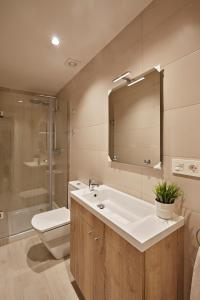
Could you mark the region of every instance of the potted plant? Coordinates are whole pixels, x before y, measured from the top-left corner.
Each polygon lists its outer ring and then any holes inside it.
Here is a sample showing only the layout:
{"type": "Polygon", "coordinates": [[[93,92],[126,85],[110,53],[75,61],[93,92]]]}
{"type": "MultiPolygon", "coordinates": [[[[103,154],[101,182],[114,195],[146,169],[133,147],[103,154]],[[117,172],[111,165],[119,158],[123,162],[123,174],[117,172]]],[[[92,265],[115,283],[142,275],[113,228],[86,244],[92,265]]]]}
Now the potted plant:
{"type": "Polygon", "coordinates": [[[154,192],[156,196],[155,202],[156,204],[156,215],[161,218],[166,219],[171,219],[173,216],[175,202],[178,197],[182,195],[182,193],[179,187],[178,187],[174,184],[169,184],[166,182],[162,182],[155,186],[154,192]]]}

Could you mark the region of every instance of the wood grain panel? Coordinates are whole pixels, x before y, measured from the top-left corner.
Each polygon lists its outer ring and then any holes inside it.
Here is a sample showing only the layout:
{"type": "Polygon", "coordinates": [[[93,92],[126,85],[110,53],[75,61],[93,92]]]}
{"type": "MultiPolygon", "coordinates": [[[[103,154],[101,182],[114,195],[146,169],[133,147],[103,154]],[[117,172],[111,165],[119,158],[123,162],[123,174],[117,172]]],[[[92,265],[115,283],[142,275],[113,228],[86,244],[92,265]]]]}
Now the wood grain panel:
{"type": "Polygon", "coordinates": [[[86,300],[183,300],[183,229],[178,230],[153,246],[143,253],[139,251],[113,230],[102,222],[74,200],[72,198],[71,205],[71,270],[86,300]]]}
{"type": "Polygon", "coordinates": [[[78,203],[72,199],[71,202],[71,229],[72,227],[71,235],[71,271],[75,278],[78,285],[84,296],[88,300],[104,300],[104,282],[105,278],[104,273],[104,224],[94,216],[92,215],[82,207],[78,203]],[[85,220],[90,221],[88,224],[85,220]]]}
{"type": "Polygon", "coordinates": [[[136,262],[135,257],[130,255],[126,252],[122,253],[122,251],[118,251],[118,249],[113,247],[109,244],[106,244],[105,249],[105,300],[129,300],[133,299],[138,300],[144,300],[143,290],[144,292],[144,278],[139,272],[137,273],[133,267],[136,262]]]}
{"type": "Polygon", "coordinates": [[[182,300],[183,298],[178,297],[178,289],[183,289],[181,277],[183,276],[181,273],[180,266],[183,262],[180,256],[180,247],[178,243],[178,230],[167,237],[150,248],[145,252],[145,300],[175,300],[179,299],[182,300]]]}
{"type": "Polygon", "coordinates": [[[122,256],[125,255],[127,259],[130,259],[134,257],[134,264],[132,264],[132,268],[138,273],[139,273],[143,276],[144,256],[144,254],[139,251],[134,247],[118,234],[108,226],[105,226],[105,245],[110,244],[110,246],[111,246],[116,249],[120,252],[122,256]]]}

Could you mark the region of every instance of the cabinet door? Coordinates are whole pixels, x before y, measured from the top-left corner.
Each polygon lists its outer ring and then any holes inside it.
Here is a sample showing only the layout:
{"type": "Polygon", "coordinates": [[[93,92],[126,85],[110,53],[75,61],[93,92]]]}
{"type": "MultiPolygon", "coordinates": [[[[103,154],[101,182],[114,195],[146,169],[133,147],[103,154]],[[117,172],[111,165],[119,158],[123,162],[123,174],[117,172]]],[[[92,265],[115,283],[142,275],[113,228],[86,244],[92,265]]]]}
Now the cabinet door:
{"type": "Polygon", "coordinates": [[[78,285],[86,300],[104,300],[104,239],[103,235],[104,229],[104,224],[91,214],[82,207],[73,200],[71,202],[71,253],[70,268],[73,275],[78,285]],[[89,224],[85,221],[86,219],[91,223],[89,224]]]}
{"type": "Polygon", "coordinates": [[[70,265],[70,269],[78,285],[86,299],[92,299],[92,283],[91,278],[93,277],[92,272],[92,263],[91,259],[93,252],[92,248],[93,246],[93,241],[91,237],[92,233],[92,227],[87,224],[82,217],[82,209],[79,204],[78,205],[73,199],[71,202],[71,231],[70,236],[71,244],[70,242],[71,250],[70,265]]]}
{"type": "Polygon", "coordinates": [[[84,231],[81,220],[79,211],[78,206],[74,200],[72,200],[71,203],[71,215],[70,236],[70,268],[71,272],[79,285],[82,281],[83,274],[82,270],[84,266],[83,265],[82,254],[82,250],[84,247],[83,245],[84,231]]]}
{"type": "Polygon", "coordinates": [[[84,233],[83,234],[84,238],[83,239],[83,248],[82,255],[83,267],[82,271],[83,275],[83,279],[80,283],[80,288],[86,300],[104,300],[104,259],[103,240],[103,236],[100,236],[95,230],[95,221],[100,222],[94,219],[94,227],[92,227],[84,221],[82,225],[84,233]]]}
{"type": "Polygon", "coordinates": [[[82,277],[81,283],[80,281],[79,286],[86,300],[93,300],[93,286],[94,274],[93,276],[94,270],[93,262],[94,250],[93,231],[92,227],[82,220],[83,236],[83,242],[81,252],[81,264],[82,266],[80,271],[82,276],[81,279],[82,277]]]}
{"type": "MultiPolygon", "coordinates": [[[[97,228],[96,226],[97,224],[94,224],[93,243],[93,253],[92,258],[93,262],[93,300],[105,300],[104,290],[105,276],[105,265],[104,246],[104,234],[100,235],[98,231],[94,230],[97,228]]],[[[96,221],[98,222],[98,226],[99,228],[99,222],[101,222],[97,219],[96,221]]]]}
{"type": "Polygon", "coordinates": [[[144,264],[143,255],[123,239],[116,233],[106,226],[105,235],[105,300],[144,300],[144,279],[143,272],[144,264]]]}
{"type": "Polygon", "coordinates": [[[145,252],[145,296],[146,294],[145,300],[160,300],[165,299],[176,300],[178,299],[183,300],[183,254],[183,227],[168,236],[150,248],[145,252]]]}

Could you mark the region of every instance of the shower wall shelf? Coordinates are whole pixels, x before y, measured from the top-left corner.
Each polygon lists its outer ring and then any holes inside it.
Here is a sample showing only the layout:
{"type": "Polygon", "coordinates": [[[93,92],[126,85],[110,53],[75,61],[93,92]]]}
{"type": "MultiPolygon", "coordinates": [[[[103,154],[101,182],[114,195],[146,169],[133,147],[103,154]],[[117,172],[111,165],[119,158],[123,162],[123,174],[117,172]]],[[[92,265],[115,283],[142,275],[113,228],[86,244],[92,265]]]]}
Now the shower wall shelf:
{"type": "MultiPolygon", "coordinates": [[[[36,161],[32,161],[28,162],[24,162],[24,164],[25,166],[33,168],[38,167],[43,167],[48,166],[48,161],[38,161],[40,162],[36,161]]],[[[52,164],[55,165],[55,163],[52,164]]]]}
{"type": "MultiPolygon", "coordinates": [[[[56,174],[63,174],[63,171],[58,169],[55,169],[51,171],[53,172],[51,173],[56,174]]],[[[47,173],[49,173],[49,170],[44,171],[47,173]]]]}
{"type": "Polygon", "coordinates": [[[35,197],[46,195],[48,194],[48,193],[47,189],[46,189],[42,187],[41,188],[37,188],[24,191],[19,193],[19,195],[20,197],[25,199],[35,197]]]}
{"type": "Polygon", "coordinates": [[[32,161],[30,162],[24,162],[24,165],[28,167],[37,167],[48,166],[48,162],[40,162],[36,161],[32,161]]]}

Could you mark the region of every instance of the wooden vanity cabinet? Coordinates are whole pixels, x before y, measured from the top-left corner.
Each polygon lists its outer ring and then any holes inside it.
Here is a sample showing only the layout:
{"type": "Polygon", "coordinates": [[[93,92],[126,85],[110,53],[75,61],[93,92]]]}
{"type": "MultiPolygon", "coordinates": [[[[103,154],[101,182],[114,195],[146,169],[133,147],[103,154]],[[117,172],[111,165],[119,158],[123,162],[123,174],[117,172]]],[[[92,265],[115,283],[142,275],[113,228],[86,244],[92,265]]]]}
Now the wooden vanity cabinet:
{"type": "Polygon", "coordinates": [[[100,300],[104,299],[104,230],[105,228],[103,223],[81,206],[73,200],[71,202],[71,242],[71,251],[70,268],[73,275],[80,289],[84,296],[88,300],[100,300]]]}
{"type": "Polygon", "coordinates": [[[71,198],[71,258],[70,265],[71,271],[76,281],[86,300],[183,300],[183,229],[179,229],[151,247],[144,252],[139,251],[109,227],[102,222],[82,206],[71,198]]]}

